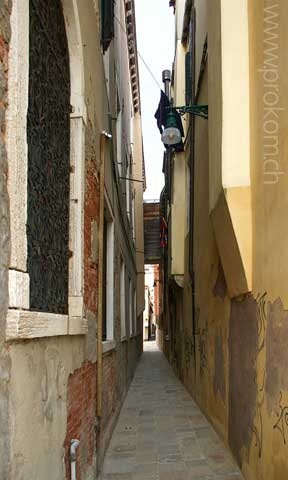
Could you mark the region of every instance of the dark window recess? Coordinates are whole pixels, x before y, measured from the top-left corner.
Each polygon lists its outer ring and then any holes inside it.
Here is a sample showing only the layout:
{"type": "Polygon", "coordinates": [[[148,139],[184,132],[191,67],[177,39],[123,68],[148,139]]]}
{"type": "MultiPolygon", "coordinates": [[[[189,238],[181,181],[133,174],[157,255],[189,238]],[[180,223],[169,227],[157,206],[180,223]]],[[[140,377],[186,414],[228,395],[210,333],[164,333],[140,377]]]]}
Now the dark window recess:
{"type": "Polygon", "coordinates": [[[192,101],[192,95],[193,79],[192,74],[193,76],[192,67],[192,60],[193,62],[192,56],[192,52],[190,51],[186,53],[185,60],[185,95],[186,105],[190,105],[192,101]]]}
{"type": "MultiPolygon", "coordinates": [[[[190,279],[194,278],[193,264],[194,248],[194,206],[195,184],[195,117],[191,115],[190,118],[190,137],[189,141],[190,149],[189,157],[190,177],[189,207],[189,267],[190,279]]],[[[189,38],[190,70],[191,86],[190,90],[191,94],[190,100],[192,104],[195,104],[195,94],[196,88],[195,83],[196,79],[195,68],[195,54],[196,32],[196,12],[193,6],[191,14],[191,19],[189,33],[189,38]]]]}
{"type": "Polygon", "coordinates": [[[102,339],[104,342],[107,338],[107,262],[107,227],[107,222],[105,218],[104,220],[103,231],[103,286],[102,309],[102,339]]]}
{"type": "Polygon", "coordinates": [[[111,41],[114,36],[114,0],[101,0],[101,41],[104,54],[109,46],[111,41]]]}
{"type": "Polygon", "coordinates": [[[68,264],[69,220],[69,188],[70,174],[69,170],[70,150],[70,72],[68,48],[61,0],[29,0],[29,101],[27,119],[28,164],[28,205],[27,218],[28,270],[30,277],[30,310],[63,314],[68,314],[68,264]]]}

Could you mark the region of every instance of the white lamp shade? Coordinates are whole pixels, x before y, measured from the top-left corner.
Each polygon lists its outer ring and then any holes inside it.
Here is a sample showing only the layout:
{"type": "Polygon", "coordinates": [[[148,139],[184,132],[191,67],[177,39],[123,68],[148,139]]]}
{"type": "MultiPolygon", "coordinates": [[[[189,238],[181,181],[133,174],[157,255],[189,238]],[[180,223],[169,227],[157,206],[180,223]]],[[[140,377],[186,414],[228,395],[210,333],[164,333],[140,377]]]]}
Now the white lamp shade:
{"type": "Polygon", "coordinates": [[[169,146],[175,145],[181,142],[182,136],[181,138],[181,134],[178,128],[173,127],[169,127],[165,129],[161,137],[162,142],[166,145],[171,145],[169,146]]]}

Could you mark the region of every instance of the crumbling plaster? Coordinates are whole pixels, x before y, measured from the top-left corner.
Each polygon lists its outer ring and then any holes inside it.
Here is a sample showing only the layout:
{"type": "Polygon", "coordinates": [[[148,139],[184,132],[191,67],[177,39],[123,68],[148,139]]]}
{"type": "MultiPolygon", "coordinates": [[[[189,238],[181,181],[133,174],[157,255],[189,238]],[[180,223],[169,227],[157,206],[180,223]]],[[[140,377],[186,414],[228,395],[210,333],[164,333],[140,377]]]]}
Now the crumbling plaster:
{"type": "Polygon", "coordinates": [[[10,40],[10,23],[11,1],[2,3],[2,7],[0,19],[0,32],[1,44],[0,67],[0,423],[1,427],[0,444],[0,479],[9,478],[10,464],[10,448],[9,435],[11,425],[9,415],[9,383],[11,372],[10,359],[4,343],[6,323],[6,315],[8,307],[8,270],[10,255],[10,232],[9,201],[7,187],[7,174],[8,170],[6,148],[6,130],[5,117],[7,102],[7,80],[8,58],[8,47],[10,40]]]}

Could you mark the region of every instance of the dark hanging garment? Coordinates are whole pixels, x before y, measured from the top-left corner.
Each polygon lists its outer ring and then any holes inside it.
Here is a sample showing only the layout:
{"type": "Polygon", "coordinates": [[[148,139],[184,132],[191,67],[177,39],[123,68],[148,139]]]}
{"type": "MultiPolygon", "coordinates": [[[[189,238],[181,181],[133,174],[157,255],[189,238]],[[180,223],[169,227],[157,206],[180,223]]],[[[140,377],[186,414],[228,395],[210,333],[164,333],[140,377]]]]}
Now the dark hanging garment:
{"type": "MultiPolygon", "coordinates": [[[[165,93],[161,89],[161,95],[159,104],[156,112],[154,116],[157,121],[157,125],[160,132],[162,134],[164,129],[166,125],[167,118],[167,114],[169,113],[170,102],[168,98],[165,93]]],[[[177,128],[179,129],[182,139],[185,135],[180,114],[175,110],[174,113],[176,118],[177,124],[177,128]]],[[[184,146],[182,141],[173,147],[178,153],[184,151],[184,146]]],[[[166,144],[164,148],[169,148],[166,144]]]]}
{"type": "Polygon", "coordinates": [[[161,134],[163,133],[163,128],[166,124],[167,114],[169,112],[170,102],[168,98],[165,93],[162,90],[159,104],[156,112],[154,116],[155,117],[157,121],[157,125],[161,134]]]}
{"type": "Polygon", "coordinates": [[[101,41],[103,50],[103,54],[107,50],[114,35],[114,0],[101,0],[101,41]]]}

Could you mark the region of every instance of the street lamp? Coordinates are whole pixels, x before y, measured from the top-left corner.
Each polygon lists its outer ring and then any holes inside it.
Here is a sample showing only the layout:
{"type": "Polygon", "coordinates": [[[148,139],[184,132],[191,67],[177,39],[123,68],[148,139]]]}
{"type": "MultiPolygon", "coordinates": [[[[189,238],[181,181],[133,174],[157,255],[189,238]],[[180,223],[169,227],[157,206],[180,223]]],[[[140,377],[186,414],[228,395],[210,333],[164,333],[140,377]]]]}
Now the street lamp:
{"type": "Polygon", "coordinates": [[[180,131],[178,128],[177,120],[174,112],[170,111],[167,115],[166,123],[165,128],[162,134],[161,139],[164,144],[170,146],[175,145],[181,142],[182,139],[180,131]]]}
{"type": "Polygon", "coordinates": [[[161,139],[164,144],[170,146],[176,145],[181,142],[182,138],[181,133],[178,127],[177,116],[176,118],[177,112],[181,115],[188,113],[192,115],[202,117],[200,118],[208,119],[208,105],[190,105],[192,106],[169,107],[165,107],[170,110],[167,115],[165,128],[162,134],[161,139]]]}

